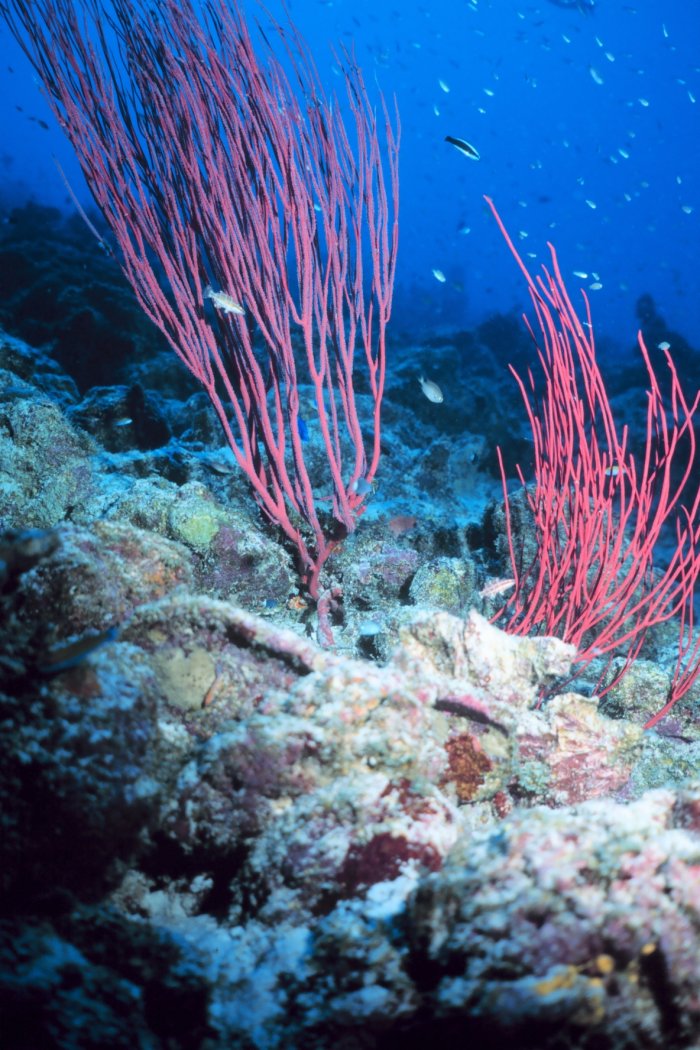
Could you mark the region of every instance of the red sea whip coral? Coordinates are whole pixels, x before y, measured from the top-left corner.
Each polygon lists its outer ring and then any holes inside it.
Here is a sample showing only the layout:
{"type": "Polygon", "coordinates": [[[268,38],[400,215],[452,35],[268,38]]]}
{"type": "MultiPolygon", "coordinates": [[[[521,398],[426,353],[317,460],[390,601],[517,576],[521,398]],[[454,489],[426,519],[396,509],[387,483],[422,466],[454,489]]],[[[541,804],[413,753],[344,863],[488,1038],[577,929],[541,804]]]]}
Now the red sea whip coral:
{"type": "Polygon", "coordinates": [[[648,729],[657,723],[689,689],[700,672],[700,638],[694,638],[693,595],[700,571],[700,485],[691,475],[698,467],[694,426],[700,392],[690,404],[684,395],[671,354],[664,348],[671,396],[665,399],[641,334],[638,340],[648,377],[646,436],[640,456],[631,450],[628,426],[617,426],[596,358],[590,311],[585,294],[586,322],[581,322],[571,303],[551,244],[552,269],[533,279],[518,253],[490,199],[486,198],[505,238],[526,279],[540,328],[539,336],[528,323],[545,381],[540,391],[530,370],[524,379],[513,370],[525,404],[533,435],[534,484],[527,487],[523,471],[518,471],[534,526],[535,556],[528,561],[516,543],[504,467],[501,461],[514,592],[503,607],[504,627],[510,634],[552,634],[578,647],[577,663],[584,666],[596,658],[624,654],[623,664],[598,692],[604,693],[623,676],[639,654],[648,629],[679,614],[678,655],[665,705],[646,723],[648,729]],[[675,548],[664,571],[656,570],[653,555],[666,525],[675,519],[675,548]]]}
{"type": "Polygon", "coordinates": [[[342,56],[346,102],[325,95],[309,52],[293,27],[274,27],[283,59],[276,58],[261,28],[261,60],[236,1],[204,0],[199,18],[190,0],[167,0],[154,6],[138,0],[1,0],[0,9],[38,74],[56,116],[75,149],[89,187],[120,249],[122,266],[140,304],[208,394],[239,467],[245,472],[262,512],[296,547],[303,582],[312,598],[320,598],[319,574],[339,539],[354,529],[379,464],[380,414],[385,372],[385,331],[390,313],[398,234],[398,119],[393,125],[382,99],[382,135],[353,56],[342,56]],[[354,379],[358,343],[372,406],[372,434],[363,437],[354,379]],[[324,451],[312,475],[303,441],[312,427],[324,451]],[[300,384],[310,384],[312,409],[301,415],[300,384]]]}

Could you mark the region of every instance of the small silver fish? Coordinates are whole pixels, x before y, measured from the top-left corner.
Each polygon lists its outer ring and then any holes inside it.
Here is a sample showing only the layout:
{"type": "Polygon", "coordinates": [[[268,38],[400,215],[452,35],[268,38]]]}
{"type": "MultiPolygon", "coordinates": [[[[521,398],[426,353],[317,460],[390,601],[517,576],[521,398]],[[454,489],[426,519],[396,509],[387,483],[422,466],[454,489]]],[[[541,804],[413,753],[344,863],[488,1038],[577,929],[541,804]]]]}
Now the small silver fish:
{"type": "Polygon", "coordinates": [[[485,598],[495,597],[509,590],[516,585],[515,579],[511,577],[507,578],[493,578],[478,592],[480,597],[485,598]]]}
{"type": "Polygon", "coordinates": [[[437,404],[442,403],[444,399],[443,394],[440,388],[436,383],[421,376],[420,376],[419,380],[423,393],[428,400],[437,404]]]}
{"type": "Polygon", "coordinates": [[[364,478],[360,477],[350,485],[350,490],[360,496],[364,496],[373,491],[373,485],[364,478]]]}
{"type": "Polygon", "coordinates": [[[454,137],[449,135],[445,137],[445,141],[453,145],[469,159],[478,160],[480,159],[480,153],[470,143],[463,139],[454,137]]]}
{"type": "Polygon", "coordinates": [[[203,294],[205,299],[210,299],[215,307],[222,312],[226,314],[232,313],[239,315],[244,315],[245,311],[243,306],[227,293],[213,290],[212,286],[207,286],[203,294]]]}

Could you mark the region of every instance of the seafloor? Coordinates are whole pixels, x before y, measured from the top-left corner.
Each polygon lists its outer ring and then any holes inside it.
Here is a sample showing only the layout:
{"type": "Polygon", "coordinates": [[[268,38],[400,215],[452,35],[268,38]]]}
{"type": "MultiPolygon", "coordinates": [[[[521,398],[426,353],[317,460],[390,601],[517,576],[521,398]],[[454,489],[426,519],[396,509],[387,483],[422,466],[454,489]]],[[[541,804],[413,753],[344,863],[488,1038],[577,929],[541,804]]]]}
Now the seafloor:
{"type": "MultiPolygon", "coordinates": [[[[531,455],[525,413],[507,364],[527,365],[533,348],[517,316],[495,316],[473,331],[436,330],[417,342],[414,317],[400,296],[393,321],[379,479],[367,513],[328,567],[343,597],[333,616],[333,647],[318,645],[313,605],[300,591],[293,555],[263,520],[223,441],[205,397],[139,312],[117,268],[81,226],[33,204],[8,214],[0,240],[0,672],[1,896],[0,1039],[4,1050],[138,1047],[287,1050],[423,1047],[430,1038],[461,1046],[669,1050],[700,1047],[700,719],[694,690],[651,732],[641,729],[667,693],[677,628],[655,629],[627,677],[599,703],[585,677],[570,680],[571,648],[556,639],[511,637],[489,621],[497,607],[482,592],[488,580],[509,574],[495,446],[501,445],[509,471],[531,455]],[[440,405],[421,394],[421,373],[443,387],[440,405]]],[[[634,428],[645,412],[645,373],[631,340],[629,351],[600,346],[614,410],[634,428]]],[[[669,340],[686,382],[698,386],[698,354],[656,314],[649,297],[639,307],[650,346],[669,340]]],[[[320,454],[311,428],[307,455],[320,454]]]]}

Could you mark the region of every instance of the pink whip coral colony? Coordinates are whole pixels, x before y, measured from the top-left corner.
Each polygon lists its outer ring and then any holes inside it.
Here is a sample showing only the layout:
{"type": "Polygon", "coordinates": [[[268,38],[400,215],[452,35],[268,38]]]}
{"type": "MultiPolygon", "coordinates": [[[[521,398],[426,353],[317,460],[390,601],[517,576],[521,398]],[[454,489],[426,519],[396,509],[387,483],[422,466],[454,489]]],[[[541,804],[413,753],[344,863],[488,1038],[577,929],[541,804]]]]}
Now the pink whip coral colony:
{"type": "Polygon", "coordinates": [[[650,627],[679,616],[678,654],[665,704],[646,724],[647,729],[658,723],[691,686],[700,673],[700,638],[694,636],[694,593],[700,570],[700,493],[694,424],[700,392],[690,404],[684,395],[669,349],[663,350],[670,381],[670,398],[664,398],[641,332],[638,339],[649,382],[646,421],[646,438],[640,457],[630,449],[628,426],[617,427],[596,358],[589,303],[583,292],[586,320],[581,322],[569,297],[551,244],[552,269],[533,279],[515,248],[491,200],[486,198],[505,238],[526,279],[541,333],[539,338],[527,321],[545,379],[540,398],[531,370],[525,379],[513,371],[526,407],[534,443],[534,483],[527,486],[523,471],[518,470],[535,533],[534,555],[528,558],[516,542],[505,472],[499,450],[514,590],[499,614],[509,634],[553,634],[578,647],[577,663],[583,667],[600,656],[609,660],[597,690],[602,695],[621,679],[639,654],[650,627]],[[655,569],[654,552],[665,528],[675,526],[675,545],[664,571],[655,569]],[[611,660],[617,654],[624,654],[620,665],[610,674],[611,660]],[[691,492],[689,504],[680,502],[691,492]]]}
{"type": "Polygon", "coordinates": [[[319,575],[338,540],[354,529],[379,464],[380,410],[385,378],[385,332],[390,313],[398,234],[398,117],[393,124],[382,99],[382,135],[359,70],[347,53],[340,64],[348,99],[326,98],[310,55],[293,27],[275,27],[284,60],[277,59],[261,29],[264,62],[258,56],[236,0],[203,0],[199,19],[190,0],[165,0],[153,5],[137,0],[1,0],[0,9],[38,73],[56,117],[72,143],[89,186],[117,242],[126,275],[143,309],[208,394],[239,467],[244,471],[262,512],[295,546],[307,592],[319,599],[319,575]],[[373,432],[364,438],[355,386],[356,355],[363,364],[373,432]],[[325,451],[311,470],[304,453],[304,436],[313,428],[325,451]],[[299,387],[310,383],[313,407],[301,413],[299,387]]]}

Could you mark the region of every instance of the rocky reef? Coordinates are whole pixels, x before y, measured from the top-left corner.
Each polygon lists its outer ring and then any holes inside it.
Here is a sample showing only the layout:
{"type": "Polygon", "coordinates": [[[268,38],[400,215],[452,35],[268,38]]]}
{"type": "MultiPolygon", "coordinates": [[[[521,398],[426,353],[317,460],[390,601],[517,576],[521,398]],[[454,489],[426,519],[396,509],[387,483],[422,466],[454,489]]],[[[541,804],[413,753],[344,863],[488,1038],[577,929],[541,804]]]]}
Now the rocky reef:
{"type": "MultiPolygon", "coordinates": [[[[52,355],[4,334],[0,340],[0,882],[0,1025],[7,1050],[44,1047],[353,1050],[423,1047],[428,1038],[518,1047],[644,1050],[697,1047],[700,1016],[700,727],[692,693],[653,733],[640,729],[669,683],[664,630],[621,685],[600,703],[586,682],[569,678],[574,650],[555,638],[516,638],[498,630],[489,586],[503,542],[497,479],[488,471],[490,436],[437,434],[428,401],[409,416],[417,395],[408,350],[396,363],[386,405],[386,478],[359,530],[339,549],[330,569],[343,590],[331,648],[318,644],[313,608],[300,590],[292,556],[261,520],[197,391],[159,385],[160,353],[88,390],[52,355]]],[[[496,322],[472,338],[491,377],[496,322]]],[[[476,412],[486,383],[469,391],[476,412]]]]}

